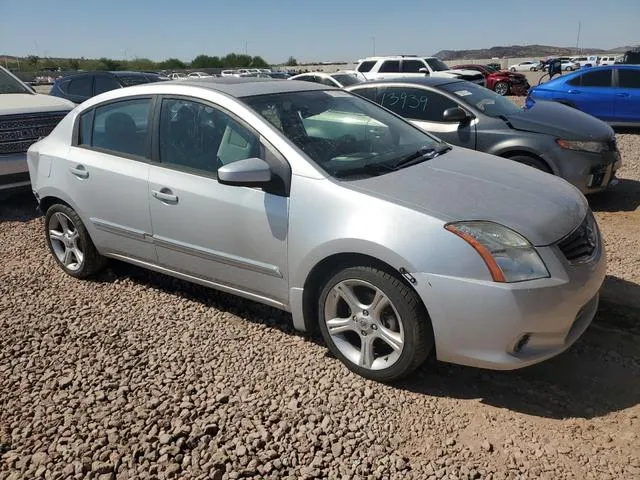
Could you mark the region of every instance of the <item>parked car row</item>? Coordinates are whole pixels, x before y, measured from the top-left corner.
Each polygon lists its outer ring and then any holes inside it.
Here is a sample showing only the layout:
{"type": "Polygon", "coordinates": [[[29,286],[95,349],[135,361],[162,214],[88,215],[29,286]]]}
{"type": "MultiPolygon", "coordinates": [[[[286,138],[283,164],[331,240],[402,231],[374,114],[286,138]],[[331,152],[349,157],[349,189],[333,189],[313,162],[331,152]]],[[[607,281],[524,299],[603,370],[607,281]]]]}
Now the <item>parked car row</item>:
{"type": "Polygon", "coordinates": [[[509,105],[507,99],[477,84],[449,76],[380,79],[347,87],[363,95],[313,82],[236,77],[151,83],[109,91],[85,101],[64,118],[50,135],[28,148],[28,164],[32,188],[45,216],[43,233],[54,261],[69,275],[81,279],[99,272],[110,257],[290,311],[296,330],[320,331],[331,352],[352,371],[377,381],[393,381],[411,373],[432,354],[442,361],[494,369],[515,369],[543,361],[569,348],[590,325],[598,306],[598,292],[606,274],[606,255],[597,225],[583,194],[568,182],[512,160],[472,150],[496,147],[484,132],[496,132],[498,144],[509,145],[523,137],[532,150],[554,148],[571,156],[565,163],[607,160],[608,173],[616,162],[612,128],[590,116],[560,104],[537,105],[525,112],[509,105]],[[473,148],[459,148],[424,130],[434,129],[453,142],[464,141],[473,148]],[[442,119],[421,118],[422,114],[439,112],[442,119]]]}

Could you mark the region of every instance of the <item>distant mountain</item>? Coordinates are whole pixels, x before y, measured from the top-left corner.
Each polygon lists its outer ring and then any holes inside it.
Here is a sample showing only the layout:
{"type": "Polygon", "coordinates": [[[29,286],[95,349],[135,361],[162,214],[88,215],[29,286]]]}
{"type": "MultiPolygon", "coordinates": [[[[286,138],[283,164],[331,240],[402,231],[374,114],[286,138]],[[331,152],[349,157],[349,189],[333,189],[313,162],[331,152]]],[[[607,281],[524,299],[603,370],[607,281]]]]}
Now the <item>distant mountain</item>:
{"type": "MultiPolygon", "coordinates": [[[[498,46],[485,49],[463,50],[442,50],[434,54],[435,57],[445,60],[480,59],[503,58],[525,58],[529,57],[534,58],[552,56],[571,56],[576,55],[576,49],[568,47],[561,47],[541,45],[515,45],[511,46],[498,46]]],[[[624,46],[609,50],[593,48],[580,48],[581,53],[622,53],[634,47],[624,46]]]]}

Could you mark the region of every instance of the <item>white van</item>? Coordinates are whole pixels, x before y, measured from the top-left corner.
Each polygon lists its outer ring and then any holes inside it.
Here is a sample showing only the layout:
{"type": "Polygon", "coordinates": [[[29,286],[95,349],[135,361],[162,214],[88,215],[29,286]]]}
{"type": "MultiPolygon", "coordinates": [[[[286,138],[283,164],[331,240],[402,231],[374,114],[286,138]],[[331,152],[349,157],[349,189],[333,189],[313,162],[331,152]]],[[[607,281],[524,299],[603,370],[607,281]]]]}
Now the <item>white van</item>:
{"type": "Polygon", "coordinates": [[[618,60],[620,59],[620,56],[605,56],[601,57],[599,65],[601,66],[612,65],[618,60]]]}

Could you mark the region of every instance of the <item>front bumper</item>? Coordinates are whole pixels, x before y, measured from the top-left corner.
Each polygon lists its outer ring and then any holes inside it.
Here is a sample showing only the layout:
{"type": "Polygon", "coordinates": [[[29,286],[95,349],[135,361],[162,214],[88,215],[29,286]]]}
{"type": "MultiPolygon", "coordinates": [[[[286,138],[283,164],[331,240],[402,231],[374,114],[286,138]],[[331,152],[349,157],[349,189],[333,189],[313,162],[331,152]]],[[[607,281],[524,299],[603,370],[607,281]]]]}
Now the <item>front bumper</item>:
{"type": "Polygon", "coordinates": [[[622,160],[619,150],[615,150],[598,153],[583,152],[565,149],[559,147],[544,155],[543,158],[556,165],[560,176],[575,186],[584,194],[596,193],[606,189],[615,182],[615,176],[616,172],[622,164],[622,160]]]}
{"type": "Polygon", "coordinates": [[[4,155],[0,155],[0,191],[6,192],[10,190],[28,187],[30,182],[26,157],[26,152],[4,155]]]}
{"type": "Polygon", "coordinates": [[[416,279],[416,289],[427,307],[434,330],[437,358],[442,361],[497,370],[511,370],[535,364],[559,354],[571,346],[585,331],[594,317],[598,306],[598,292],[606,275],[606,257],[601,243],[598,251],[590,263],[570,264],[556,245],[537,248],[550,273],[550,278],[509,284],[429,274],[412,274],[416,279]]]}

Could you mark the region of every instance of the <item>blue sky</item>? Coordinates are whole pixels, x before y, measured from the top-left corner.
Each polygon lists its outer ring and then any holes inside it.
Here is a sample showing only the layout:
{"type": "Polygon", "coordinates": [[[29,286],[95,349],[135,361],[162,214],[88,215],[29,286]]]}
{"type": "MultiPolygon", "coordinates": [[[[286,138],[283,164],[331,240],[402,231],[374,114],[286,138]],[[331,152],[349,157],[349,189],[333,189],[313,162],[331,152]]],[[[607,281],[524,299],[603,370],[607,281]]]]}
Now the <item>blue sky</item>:
{"type": "Polygon", "coordinates": [[[223,55],[232,51],[260,55],[272,63],[282,62],[292,55],[300,61],[354,60],[372,54],[375,36],[376,54],[432,54],[441,49],[467,49],[516,44],[542,44],[575,47],[578,24],[581,20],[580,46],[596,48],[611,48],[640,42],[640,0],[584,1],[542,0],[511,2],[504,0],[421,0],[361,0],[357,1],[337,0],[228,0],[0,0],[0,54],[74,57],[149,58],[156,60],[175,57],[188,61],[199,54],[223,55]]]}

